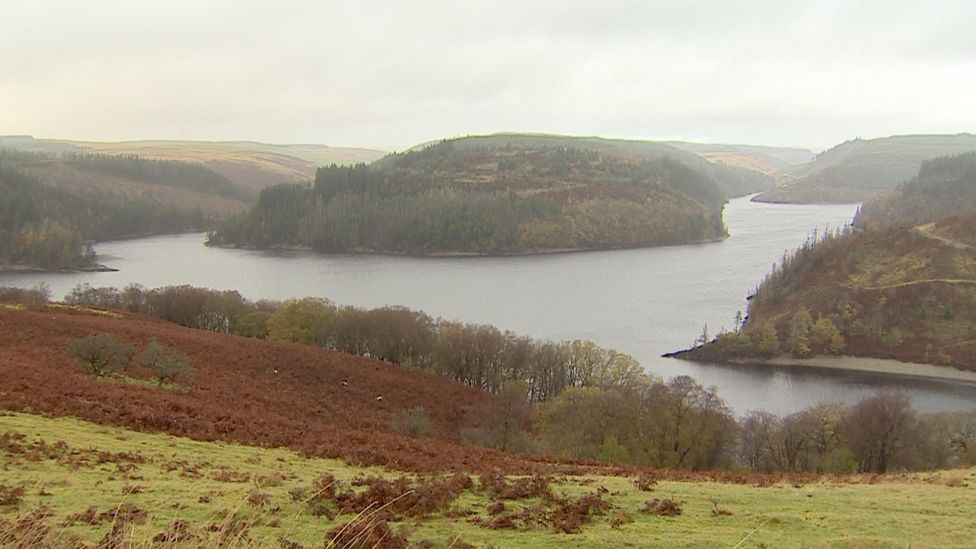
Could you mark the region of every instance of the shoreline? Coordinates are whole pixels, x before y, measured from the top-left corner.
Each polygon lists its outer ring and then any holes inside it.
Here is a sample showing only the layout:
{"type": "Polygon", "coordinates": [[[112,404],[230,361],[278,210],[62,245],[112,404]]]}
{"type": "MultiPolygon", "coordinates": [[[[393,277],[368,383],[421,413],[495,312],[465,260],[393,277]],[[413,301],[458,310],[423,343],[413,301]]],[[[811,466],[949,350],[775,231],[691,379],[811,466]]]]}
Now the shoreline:
{"type": "Polygon", "coordinates": [[[684,242],[680,242],[633,246],[608,247],[554,248],[550,249],[530,250],[503,253],[479,252],[455,252],[451,251],[433,252],[423,254],[365,249],[354,249],[330,252],[319,251],[306,246],[281,246],[261,247],[237,244],[211,244],[205,242],[205,246],[221,249],[234,249],[252,251],[277,252],[296,252],[309,253],[324,256],[375,256],[440,259],[461,258],[499,258],[556,255],[578,253],[633,250],[692,245],[699,245],[722,242],[731,237],[727,234],[719,237],[684,242]]]}
{"type": "Polygon", "coordinates": [[[55,273],[59,274],[72,273],[99,272],[118,272],[119,269],[106,266],[102,264],[95,265],[70,269],[52,269],[39,267],[21,266],[8,267],[0,268],[0,274],[40,274],[55,273]]]}
{"type": "Polygon", "coordinates": [[[761,362],[761,364],[780,367],[812,368],[834,370],[864,372],[904,377],[922,378],[946,381],[959,381],[976,384],[976,372],[956,369],[950,366],[940,366],[922,363],[904,362],[892,359],[846,356],[837,356],[822,355],[809,358],[796,358],[788,356],[780,356],[761,362]]]}
{"type": "Polygon", "coordinates": [[[894,377],[925,379],[939,381],[957,381],[976,385],[976,371],[961,370],[950,366],[940,366],[922,363],[905,362],[892,359],[865,357],[820,355],[808,358],[798,358],[782,355],[768,359],[721,359],[717,357],[689,357],[687,352],[667,353],[663,356],[693,362],[726,366],[764,366],[769,367],[868,373],[894,377]]]}

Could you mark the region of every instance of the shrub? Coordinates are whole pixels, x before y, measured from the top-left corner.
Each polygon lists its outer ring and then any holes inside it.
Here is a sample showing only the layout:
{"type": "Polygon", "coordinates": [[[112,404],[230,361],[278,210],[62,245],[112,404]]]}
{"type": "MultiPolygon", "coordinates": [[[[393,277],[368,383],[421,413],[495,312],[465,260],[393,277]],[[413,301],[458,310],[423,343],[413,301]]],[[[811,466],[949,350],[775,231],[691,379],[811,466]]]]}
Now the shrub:
{"type": "Polygon", "coordinates": [[[192,366],[188,358],[183,353],[158,343],[153,337],[139,356],[139,362],[152,372],[159,386],[165,383],[175,383],[188,381],[192,374],[192,366]]]}
{"type": "Polygon", "coordinates": [[[428,415],[426,411],[423,407],[416,407],[414,408],[406,409],[399,412],[394,419],[393,424],[394,431],[402,435],[414,438],[420,438],[428,435],[431,431],[431,427],[428,415]]]}
{"type": "Polygon", "coordinates": [[[29,289],[8,287],[0,287],[0,301],[5,301],[26,304],[43,304],[48,302],[51,296],[50,288],[46,284],[42,283],[29,289]]]}
{"type": "Polygon", "coordinates": [[[96,378],[102,377],[118,370],[127,368],[135,351],[131,346],[123,343],[111,334],[96,334],[84,338],[72,340],[67,346],[72,356],[96,378]]]}

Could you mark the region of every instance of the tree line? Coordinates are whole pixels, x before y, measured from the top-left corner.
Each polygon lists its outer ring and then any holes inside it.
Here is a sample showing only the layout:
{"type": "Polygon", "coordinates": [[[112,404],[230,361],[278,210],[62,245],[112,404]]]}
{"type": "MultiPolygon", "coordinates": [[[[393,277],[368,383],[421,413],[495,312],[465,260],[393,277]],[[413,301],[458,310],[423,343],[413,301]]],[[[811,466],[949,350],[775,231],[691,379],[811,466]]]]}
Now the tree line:
{"type": "Polygon", "coordinates": [[[721,216],[724,194],[710,178],[668,157],[632,163],[573,148],[490,148],[458,149],[449,142],[393,156],[369,165],[323,167],[318,170],[314,185],[289,184],[263,190],[254,208],[224,222],[207,240],[213,245],[298,246],[325,252],[366,251],[417,254],[446,253],[512,253],[541,250],[628,247],[676,243],[720,237],[726,233],[721,216]]]}
{"type": "MultiPolygon", "coordinates": [[[[904,394],[881,393],[853,405],[821,404],[786,416],[754,411],[738,419],[714,388],[706,388],[684,375],[666,381],[647,373],[633,357],[585,341],[551,342],[524,337],[489,326],[440,320],[402,307],[367,309],[340,307],[320,298],[249,302],[237,292],[178,286],[150,290],[134,285],[122,289],[77,286],[65,299],[66,303],[122,309],[148,314],[199,329],[319,346],[439,373],[456,381],[496,393],[499,397],[472,411],[463,441],[508,451],[543,452],[574,458],[688,469],[738,469],[768,471],[804,471],[822,473],[883,472],[899,469],[927,469],[976,464],[976,413],[919,415],[904,394]]],[[[425,433],[423,411],[409,410],[397,419],[398,429],[418,437],[425,433]]]]}

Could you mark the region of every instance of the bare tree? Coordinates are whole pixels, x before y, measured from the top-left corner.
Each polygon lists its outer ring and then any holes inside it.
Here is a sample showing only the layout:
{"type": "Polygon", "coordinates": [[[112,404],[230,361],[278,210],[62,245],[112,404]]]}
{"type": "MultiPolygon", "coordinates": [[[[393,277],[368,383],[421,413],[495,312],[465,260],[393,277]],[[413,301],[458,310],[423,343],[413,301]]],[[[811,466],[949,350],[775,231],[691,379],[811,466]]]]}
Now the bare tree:
{"type": "Polygon", "coordinates": [[[853,407],[845,425],[846,440],[854,456],[857,460],[859,471],[883,473],[888,470],[893,461],[909,442],[910,435],[917,421],[917,415],[912,407],[909,397],[903,393],[881,392],[875,396],[861,401],[853,407]]]}

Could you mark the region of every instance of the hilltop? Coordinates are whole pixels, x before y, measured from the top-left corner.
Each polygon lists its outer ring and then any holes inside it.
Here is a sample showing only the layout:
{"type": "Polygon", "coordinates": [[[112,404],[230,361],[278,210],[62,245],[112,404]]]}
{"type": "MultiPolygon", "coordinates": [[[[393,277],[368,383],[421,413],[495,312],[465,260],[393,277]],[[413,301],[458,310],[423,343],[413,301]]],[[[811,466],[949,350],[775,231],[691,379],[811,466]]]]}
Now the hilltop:
{"type": "Polygon", "coordinates": [[[332,147],[315,144],[271,144],[248,141],[212,141],[156,140],[108,142],[44,139],[35,139],[29,136],[0,136],[0,147],[37,152],[69,152],[114,155],[134,155],[146,158],[187,162],[201,165],[220,174],[252,196],[265,187],[280,183],[312,180],[318,167],[335,163],[348,164],[373,161],[387,153],[371,149],[347,147],[332,147]]]}
{"type": "Polygon", "coordinates": [[[923,162],[938,157],[976,151],[976,136],[969,134],[951,135],[907,135],[865,140],[859,138],[842,143],[817,155],[813,161],[790,170],[783,175],[780,186],[753,198],[757,201],[793,203],[849,203],[865,201],[879,196],[912,178],[918,171],[923,162]]]}
{"type": "Polygon", "coordinates": [[[839,231],[811,239],[766,278],[750,301],[747,321],[741,330],[720,336],[714,342],[684,354],[688,358],[707,358],[711,360],[765,360],[784,352],[798,358],[813,355],[845,355],[883,358],[976,371],[976,242],[972,236],[976,227],[976,154],[971,153],[924,162],[917,176],[888,195],[865,205],[855,224],[857,228],[839,231]]]}
{"type": "Polygon", "coordinates": [[[729,198],[770,189],[774,183],[769,171],[782,162],[776,157],[793,158],[794,150],[771,147],[740,145],[723,145],[612,138],[592,136],[575,136],[539,133],[498,133],[487,135],[474,135],[425,143],[411,148],[406,152],[417,152],[432,146],[448,142],[458,149],[503,148],[564,148],[595,152],[607,157],[630,162],[637,162],[667,158],[678,162],[713,180],[729,198]]]}
{"type": "MultiPolygon", "coordinates": [[[[385,157],[368,166],[344,167],[335,166],[319,169],[313,187],[279,186],[263,191],[254,209],[227,222],[209,239],[212,244],[263,247],[303,247],[326,252],[375,252],[426,255],[449,254],[504,254],[664,245],[720,238],[726,234],[720,215],[728,193],[711,176],[673,157],[651,151],[676,149],[652,143],[525,135],[499,135],[452,140],[385,157]]],[[[690,156],[699,167],[720,169],[691,154],[678,151],[682,158],[690,156]]]]}

